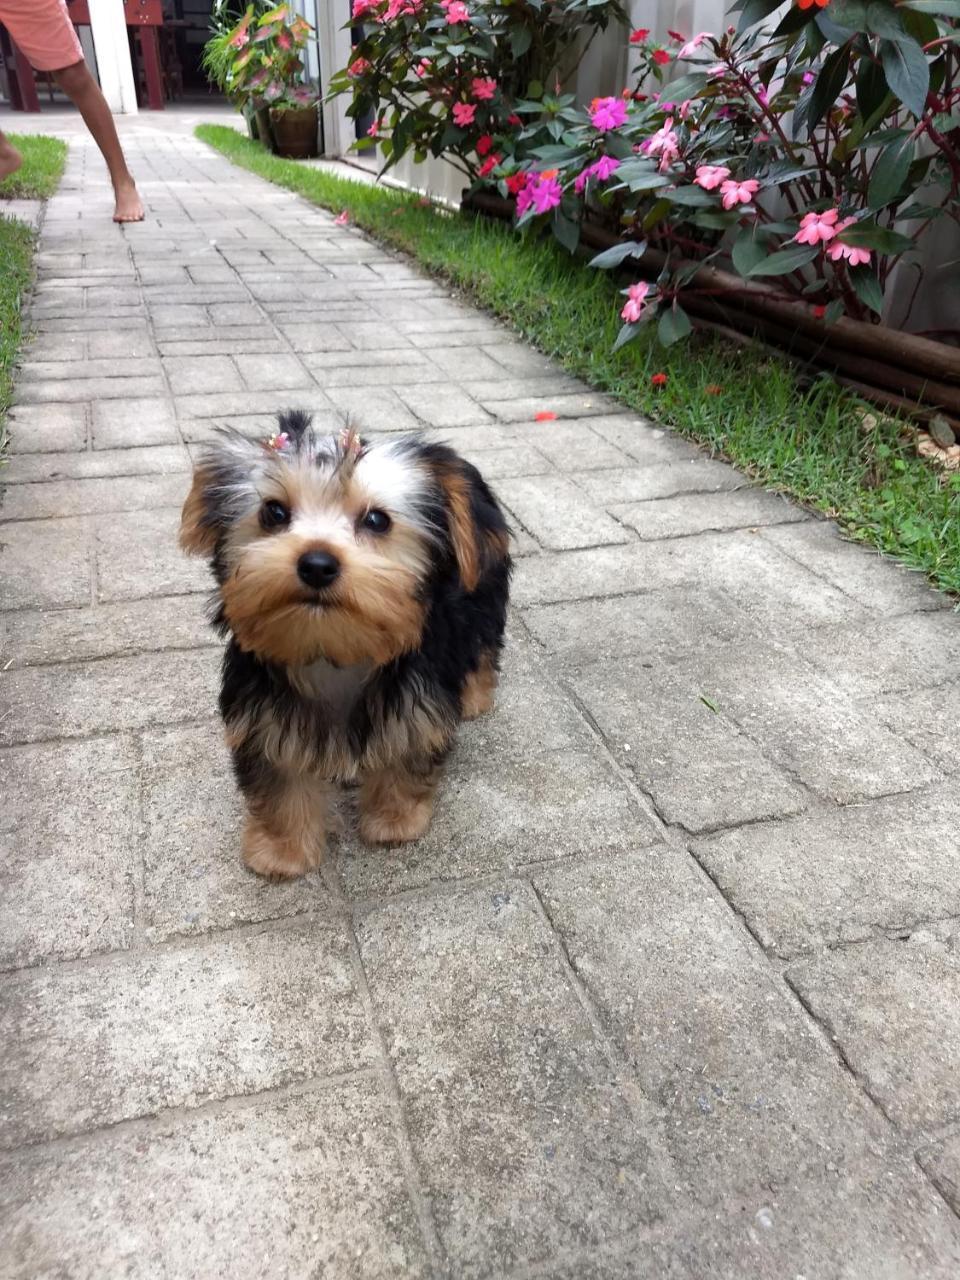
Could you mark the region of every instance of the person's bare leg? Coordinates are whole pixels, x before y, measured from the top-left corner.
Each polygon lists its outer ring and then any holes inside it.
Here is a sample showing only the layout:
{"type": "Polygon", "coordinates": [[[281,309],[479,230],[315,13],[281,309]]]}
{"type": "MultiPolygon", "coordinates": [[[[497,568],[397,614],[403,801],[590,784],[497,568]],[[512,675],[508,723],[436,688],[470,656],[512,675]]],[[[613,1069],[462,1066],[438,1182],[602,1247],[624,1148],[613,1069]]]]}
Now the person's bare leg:
{"type": "Polygon", "coordinates": [[[100,89],[89,72],[85,62],[81,62],[51,73],[58,85],[77,106],[107,165],[114,190],[116,203],[114,217],[115,222],[130,222],[143,220],[144,211],[134,180],[128,169],[112,115],[100,89]]]}
{"type": "Polygon", "coordinates": [[[5,135],[0,130],[0,182],[21,168],[22,158],[19,152],[9,141],[5,135]]]}

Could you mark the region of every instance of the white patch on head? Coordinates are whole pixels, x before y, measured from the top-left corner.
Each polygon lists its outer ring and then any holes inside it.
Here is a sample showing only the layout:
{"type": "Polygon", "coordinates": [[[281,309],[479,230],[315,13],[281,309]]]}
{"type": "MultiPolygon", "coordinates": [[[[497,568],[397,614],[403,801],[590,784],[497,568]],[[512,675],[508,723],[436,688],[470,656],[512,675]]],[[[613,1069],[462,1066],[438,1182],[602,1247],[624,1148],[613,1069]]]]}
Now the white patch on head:
{"type": "Polygon", "coordinates": [[[371,509],[382,509],[399,521],[422,527],[423,521],[418,506],[429,490],[430,482],[415,454],[401,441],[387,439],[375,442],[359,459],[354,474],[354,483],[365,497],[371,509]]]}

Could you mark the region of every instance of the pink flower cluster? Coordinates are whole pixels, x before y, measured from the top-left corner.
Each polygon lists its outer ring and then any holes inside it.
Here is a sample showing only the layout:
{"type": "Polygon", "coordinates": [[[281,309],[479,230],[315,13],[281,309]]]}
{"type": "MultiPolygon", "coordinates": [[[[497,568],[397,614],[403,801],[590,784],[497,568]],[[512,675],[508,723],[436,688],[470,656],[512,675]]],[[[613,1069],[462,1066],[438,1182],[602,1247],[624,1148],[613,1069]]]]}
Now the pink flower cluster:
{"type": "Polygon", "coordinates": [[[522,217],[525,212],[532,207],[536,214],[542,214],[559,205],[563,194],[561,185],[557,180],[557,170],[548,170],[541,173],[531,173],[527,175],[527,182],[517,194],[516,206],[518,216],[522,217]]]}
{"type": "Polygon", "coordinates": [[[347,70],[348,76],[355,78],[364,75],[371,67],[371,63],[366,59],[362,57],[357,57],[349,66],[347,70]]]}
{"type": "Polygon", "coordinates": [[[474,99],[479,102],[492,100],[496,92],[498,86],[497,81],[489,77],[477,77],[472,80],[471,85],[471,89],[474,99]]]}
{"type": "Polygon", "coordinates": [[[839,209],[833,208],[820,213],[811,211],[801,219],[800,229],[793,238],[795,242],[812,246],[819,244],[829,245],[825,252],[832,262],[846,260],[850,266],[867,265],[872,257],[869,249],[843,242],[842,233],[857,221],[851,217],[839,221],[839,209]]]}
{"type": "Polygon", "coordinates": [[[470,15],[467,5],[460,0],[440,0],[440,5],[445,11],[446,17],[446,21],[450,26],[459,23],[466,23],[470,21],[470,15]]]}
{"type": "Polygon", "coordinates": [[[723,208],[729,210],[739,205],[749,204],[759,188],[759,181],[751,179],[741,182],[727,179],[721,183],[720,188],[723,208]]]}
{"type": "Polygon", "coordinates": [[[699,165],[696,170],[694,183],[705,190],[713,190],[720,186],[730,175],[730,169],[721,165],[699,165]]]}
{"type": "Polygon", "coordinates": [[[474,123],[477,107],[474,103],[462,103],[458,102],[453,104],[452,109],[452,114],[455,124],[462,128],[468,127],[474,123]]]}
{"type": "Polygon", "coordinates": [[[582,193],[586,186],[588,181],[595,179],[600,182],[605,181],[616,171],[620,163],[617,159],[605,155],[583,169],[574,181],[574,189],[578,194],[582,193]]]}
{"type": "Polygon", "coordinates": [[[594,98],[590,106],[590,117],[592,125],[600,132],[606,132],[621,127],[627,120],[627,106],[621,98],[613,97],[594,98]]]}
{"type": "Polygon", "coordinates": [[[636,323],[640,320],[647,297],[651,290],[651,286],[646,282],[641,281],[630,286],[626,289],[627,299],[621,311],[621,318],[628,323],[636,323]]]}
{"type": "Polygon", "coordinates": [[[677,135],[673,128],[674,116],[669,116],[661,128],[657,131],[641,145],[641,151],[650,156],[660,156],[660,171],[665,169],[679,156],[679,145],[677,135]]]}

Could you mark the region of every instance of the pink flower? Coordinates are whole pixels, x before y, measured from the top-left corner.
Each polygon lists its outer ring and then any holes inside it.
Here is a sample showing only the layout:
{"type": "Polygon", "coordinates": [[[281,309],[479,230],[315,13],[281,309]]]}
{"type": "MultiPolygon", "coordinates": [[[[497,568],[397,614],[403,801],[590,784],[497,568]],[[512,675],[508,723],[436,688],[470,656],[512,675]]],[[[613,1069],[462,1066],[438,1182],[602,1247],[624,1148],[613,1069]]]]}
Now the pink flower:
{"type": "Polygon", "coordinates": [[[825,243],[834,238],[838,229],[836,225],[839,214],[837,209],[830,209],[823,213],[811,212],[806,214],[801,220],[800,229],[793,238],[795,242],[814,246],[821,242],[825,243]]]}
{"type": "Polygon", "coordinates": [[[471,90],[474,98],[478,101],[490,101],[494,96],[498,86],[496,80],[488,77],[483,78],[473,78],[471,85],[471,90]]]}
{"type": "Polygon", "coordinates": [[[678,139],[673,127],[673,117],[669,116],[662,127],[657,131],[641,145],[641,152],[651,156],[660,155],[661,159],[660,168],[662,172],[679,154],[678,139]]]}
{"type": "Polygon", "coordinates": [[[584,169],[575,180],[574,187],[577,194],[582,193],[588,181],[593,178],[599,181],[606,181],[619,166],[619,160],[609,156],[601,156],[598,160],[584,169]]]}
{"type": "Polygon", "coordinates": [[[556,178],[556,169],[538,174],[535,173],[528,175],[528,182],[517,195],[517,212],[521,217],[531,206],[537,214],[542,214],[559,205],[562,199],[562,189],[556,178]]]}
{"type": "Polygon", "coordinates": [[[374,121],[367,130],[367,135],[372,138],[378,137],[382,126],[382,118],[381,118],[374,121]]]}
{"type": "Polygon", "coordinates": [[[466,4],[461,2],[461,0],[453,0],[453,2],[446,6],[446,20],[449,25],[453,25],[459,23],[467,23],[470,19],[469,11],[466,4]]]}
{"type": "Polygon", "coordinates": [[[649,293],[651,286],[646,282],[641,281],[630,286],[626,290],[627,300],[621,311],[621,318],[629,323],[636,323],[640,320],[646,297],[649,293]]]}
{"type": "Polygon", "coordinates": [[[705,190],[714,190],[729,177],[730,169],[721,165],[701,165],[697,167],[694,183],[705,190]]]}
{"type": "Polygon", "coordinates": [[[594,98],[590,106],[590,117],[592,125],[601,132],[605,132],[618,128],[624,124],[627,118],[627,109],[625,104],[621,99],[614,97],[594,98]]]}
{"type": "Polygon", "coordinates": [[[802,76],[802,83],[808,86],[814,82],[816,77],[810,72],[804,72],[802,76]]]}
{"type": "Polygon", "coordinates": [[[355,60],[350,65],[347,72],[348,76],[356,78],[364,74],[370,69],[371,65],[367,59],[361,57],[355,60]]]}
{"type": "Polygon", "coordinates": [[[714,38],[713,33],[707,32],[702,32],[693,37],[680,48],[676,55],[678,59],[682,59],[689,58],[702,45],[705,40],[714,38]]]}
{"type": "Polygon", "coordinates": [[[459,127],[464,128],[473,124],[477,108],[475,104],[461,103],[455,103],[452,108],[452,113],[454,121],[459,127]]]}
{"type": "Polygon", "coordinates": [[[727,180],[721,183],[722,206],[728,210],[740,204],[749,204],[751,200],[759,188],[759,182],[753,179],[742,182],[738,182],[734,180],[727,180]]]}
{"type": "Polygon", "coordinates": [[[845,258],[850,266],[865,265],[869,263],[871,258],[871,251],[865,248],[844,243],[840,238],[844,230],[856,222],[855,218],[848,218],[839,223],[836,229],[836,238],[827,251],[828,258],[835,262],[845,258]]]}
{"type": "Polygon", "coordinates": [[[499,165],[501,158],[498,154],[494,153],[488,157],[478,169],[478,173],[480,177],[486,177],[499,165]]]}
{"type": "Polygon", "coordinates": [[[352,10],[352,16],[355,20],[361,18],[371,10],[376,8],[380,0],[354,0],[352,10]]]}
{"type": "Polygon", "coordinates": [[[348,211],[344,210],[334,219],[334,224],[338,226],[343,226],[348,225],[350,219],[348,211]]]}
{"type": "Polygon", "coordinates": [[[414,73],[418,78],[422,78],[428,74],[431,66],[431,59],[423,58],[414,69],[414,73]]]}
{"type": "Polygon", "coordinates": [[[381,21],[385,22],[390,22],[402,14],[411,15],[415,15],[422,6],[422,0],[390,0],[390,1],[381,21]]]}

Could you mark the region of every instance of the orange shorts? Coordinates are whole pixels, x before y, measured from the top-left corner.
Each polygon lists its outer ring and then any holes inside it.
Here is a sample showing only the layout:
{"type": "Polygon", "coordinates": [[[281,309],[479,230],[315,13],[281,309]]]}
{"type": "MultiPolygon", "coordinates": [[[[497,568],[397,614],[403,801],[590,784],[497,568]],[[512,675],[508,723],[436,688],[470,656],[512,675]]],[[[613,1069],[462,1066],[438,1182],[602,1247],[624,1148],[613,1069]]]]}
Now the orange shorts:
{"type": "Polygon", "coordinates": [[[0,21],[36,71],[58,71],[84,60],[83,51],[68,12],[65,0],[0,0],[0,21]]]}

